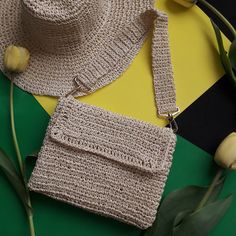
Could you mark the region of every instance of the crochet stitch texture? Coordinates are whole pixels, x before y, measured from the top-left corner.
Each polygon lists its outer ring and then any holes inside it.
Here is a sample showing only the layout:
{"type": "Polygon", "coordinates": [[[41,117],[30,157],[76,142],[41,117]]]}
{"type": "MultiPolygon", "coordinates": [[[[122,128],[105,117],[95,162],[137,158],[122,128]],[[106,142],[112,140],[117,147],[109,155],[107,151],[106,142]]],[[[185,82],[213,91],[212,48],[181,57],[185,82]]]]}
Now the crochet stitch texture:
{"type": "Polygon", "coordinates": [[[144,229],[150,226],[154,220],[164,187],[170,168],[176,141],[176,136],[170,128],[162,128],[103,110],[77,101],[71,96],[62,97],[75,88],[74,77],[78,78],[78,87],[82,89],[74,96],[82,96],[92,92],[110,83],[119,77],[129,65],[141,47],[150,29],[154,25],[152,51],[152,65],[155,96],[159,114],[171,114],[177,110],[175,89],[174,85],[168,38],[168,18],[166,14],[153,8],[154,0],[6,0],[1,3],[0,14],[0,69],[3,69],[3,57],[5,47],[11,44],[19,45],[29,49],[31,56],[30,65],[24,73],[16,75],[8,74],[10,79],[16,76],[14,82],[23,89],[32,93],[42,95],[62,96],[51,120],[36,165],[29,182],[29,188],[33,190],[82,208],[132,224],[144,229]]]}
{"type": "MultiPolygon", "coordinates": [[[[30,64],[25,72],[17,75],[7,74],[9,78],[18,77],[13,81],[23,89],[34,94],[57,96],[65,95],[74,88],[74,77],[79,78],[80,83],[86,85],[89,93],[101,88],[115,80],[124,72],[140,49],[147,35],[154,23],[153,47],[152,51],[154,84],[157,99],[159,103],[159,113],[176,112],[175,99],[175,94],[168,42],[168,20],[165,14],[155,9],[153,0],[6,0],[1,2],[0,15],[0,69],[4,71],[3,60],[4,50],[10,44],[20,45],[28,49],[31,55],[30,64]]],[[[75,96],[81,96],[87,94],[79,91],[75,96]]]]}
{"type": "Polygon", "coordinates": [[[17,76],[15,83],[23,89],[34,94],[58,96],[64,95],[74,87],[73,77],[78,76],[89,87],[91,92],[111,82],[115,79],[127,68],[145,40],[147,33],[151,27],[155,16],[151,11],[153,8],[150,0],[36,0],[6,0],[1,2],[0,15],[0,68],[4,70],[2,56],[7,45],[12,44],[20,45],[25,47],[31,52],[31,62],[26,72],[17,76]]]}
{"type": "Polygon", "coordinates": [[[132,224],[144,229],[151,226],[155,218],[158,205],[160,201],[171,164],[176,141],[176,137],[172,130],[168,128],[162,128],[140,121],[110,112],[100,108],[79,102],[71,96],[60,98],[59,103],[48,127],[44,143],[37,160],[36,166],[33,172],[28,185],[31,190],[42,193],[51,197],[91,211],[97,213],[114,218],[127,223],[132,224]]]}

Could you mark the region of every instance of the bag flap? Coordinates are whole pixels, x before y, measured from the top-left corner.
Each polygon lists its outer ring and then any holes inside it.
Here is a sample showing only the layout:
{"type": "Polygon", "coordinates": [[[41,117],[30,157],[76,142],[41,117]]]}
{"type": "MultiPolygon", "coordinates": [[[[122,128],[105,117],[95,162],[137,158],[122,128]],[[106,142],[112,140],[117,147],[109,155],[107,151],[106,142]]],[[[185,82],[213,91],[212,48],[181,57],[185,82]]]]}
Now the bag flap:
{"type": "Polygon", "coordinates": [[[79,102],[70,96],[67,98],[61,98],[58,104],[61,106],[60,113],[56,117],[51,128],[50,136],[53,140],[69,147],[90,152],[118,162],[127,165],[146,171],[153,172],[164,169],[168,166],[172,159],[172,155],[175,147],[176,137],[172,130],[168,128],[162,128],[140,121],[110,112],[100,108],[79,102]],[[60,105],[63,102],[63,106],[60,105]]]}

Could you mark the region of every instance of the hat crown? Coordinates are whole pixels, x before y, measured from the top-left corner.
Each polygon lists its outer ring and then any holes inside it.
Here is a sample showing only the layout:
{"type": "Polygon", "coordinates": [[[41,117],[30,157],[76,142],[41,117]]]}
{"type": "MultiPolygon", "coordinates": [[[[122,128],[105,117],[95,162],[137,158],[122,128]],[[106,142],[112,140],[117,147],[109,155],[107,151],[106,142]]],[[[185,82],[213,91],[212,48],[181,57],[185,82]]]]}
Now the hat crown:
{"type": "Polygon", "coordinates": [[[104,4],[105,0],[23,0],[23,4],[27,9],[30,12],[35,16],[39,18],[46,19],[53,22],[70,20],[72,18],[76,15],[77,16],[81,15],[81,17],[86,13],[94,13],[99,14],[104,6],[104,4]]]}
{"type": "Polygon", "coordinates": [[[58,48],[63,49],[63,45],[70,43],[79,42],[81,43],[90,39],[94,36],[104,23],[108,17],[109,9],[109,1],[105,0],[22,0],[22,20],[26,33],[37,39],[37,41],[43,49],[52,51],[58,48]]]}

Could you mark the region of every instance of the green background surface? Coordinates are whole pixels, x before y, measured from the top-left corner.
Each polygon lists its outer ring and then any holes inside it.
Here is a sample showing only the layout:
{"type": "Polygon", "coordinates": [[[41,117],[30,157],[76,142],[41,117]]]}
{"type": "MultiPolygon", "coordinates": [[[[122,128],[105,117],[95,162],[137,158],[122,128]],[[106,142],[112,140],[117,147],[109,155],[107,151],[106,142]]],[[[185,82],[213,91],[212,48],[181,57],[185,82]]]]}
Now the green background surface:
{"type": "MultiPolygon", "coordinates": [[[[32,199],[36,232],[37,236],[50,236],[54,235],[61,236],[126,236],[140,236],[143,232],[135,227],[120,222],[87,212],[36,193],[32,193],[32,199]]],[[[188,185],[206,185],[210,182],[216,171],[212,160],[212,156],[180,136],[178,136],[177,145],[170,174],[165,189],[164,196],[174,189],[188,185]]],[[[15,87],[15,95],[14,99],[16,126],[20,147],[24,157],[39,149],[43,140],[49,117],[33,96],[15,87]]],[[[0,236],[24,236],[28,235],[28,227],[23,208],[20,203],[13,190],[1,172],[0,173],[0,236]]],[[[9,110],[9,82],[1,73],[0,78],[0,147],[15,160],[15,155],[10,131],[9,110]]],[[[235,198],[233,204],[225,216],[210,235],[213,236],[232,236],[236,235],[234,231],[236,204],[235,198]]],[[[236,180],[236,175],[233,171],[227,178],[222,192],[220,197],[225,197],[231,193],[236,194],[235,182],[236,180]]],[[[30,175],[35,162],[34,158],[26,158],[28,175],[30,175]]]]}

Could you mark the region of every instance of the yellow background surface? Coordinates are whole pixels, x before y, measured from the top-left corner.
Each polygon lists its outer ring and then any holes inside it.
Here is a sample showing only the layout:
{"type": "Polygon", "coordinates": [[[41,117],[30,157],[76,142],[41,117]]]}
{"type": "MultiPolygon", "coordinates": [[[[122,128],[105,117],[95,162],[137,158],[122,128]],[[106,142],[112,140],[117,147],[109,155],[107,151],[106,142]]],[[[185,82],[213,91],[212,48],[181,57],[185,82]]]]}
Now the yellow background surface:
{"type": "MultiPolygon", "coordinates": [[[[171,53],[177,96],[177,104],[182,112],[193,102],[219,79],[223,74],[223,70],[218,56],[217,47],[215,36],[209,19],[199,8],[195,6],[190,9],[186,9],[169,0],[160,0],[156,6],[157,8],[166,12],[169,16],[169,33],[171,53]]],[[[117,113],[126,115],[155,124],[163,125],[167,123],[157,117],[152,83],[151,58],[151,32],[141,50],[127,70],[116,81],[92,94],[79,99],[87,103],[99,106],[117,113]]],[[[49,114],[52,114],[57,102],[56,98],[44,96],[35,96],[38,101],[49,114]]],[[[229,41],[224,37],[225,48],[229,47],[229,41]]]]}

